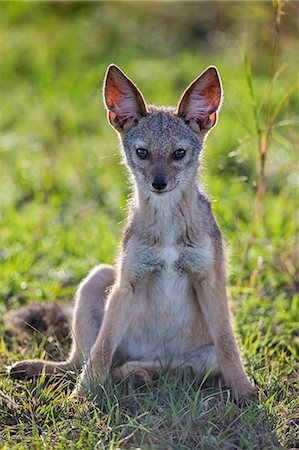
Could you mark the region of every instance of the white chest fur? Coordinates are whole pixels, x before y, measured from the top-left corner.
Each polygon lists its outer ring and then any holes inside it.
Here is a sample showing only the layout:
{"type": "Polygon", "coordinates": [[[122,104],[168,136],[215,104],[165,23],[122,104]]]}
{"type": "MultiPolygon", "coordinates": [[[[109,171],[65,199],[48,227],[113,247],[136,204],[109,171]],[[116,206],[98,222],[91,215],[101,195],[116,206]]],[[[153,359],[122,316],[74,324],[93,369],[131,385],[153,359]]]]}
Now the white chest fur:
{"type": "Polygon", "coordinates": [[[179,257],[179,248],[172,246],[165,246],[158,251],[158,256],[165,262],[162,270],[153,276],[147,284],[136,289],[134,312],[121,346],[126,349],[129,359],[150,359],[182,353],[190,349],[190,343],[197,313],[197,304],[190,281],[186,273],[178,271],[176,264],[179,257]]]}
{"type": "Polygon", "coordinates": [[[159,256],[164,262],[164,269],[156,276],[148,287],[148,293],[150,300],[158,310],[164,309],[169,311],[177,308],[179,304],[184,301],[187,293],[189,283],[186,275],[179,273],[175,265],[179,257],[179,252],[177,247],[173,246],[166,246],[159,251],[159,256]]]}

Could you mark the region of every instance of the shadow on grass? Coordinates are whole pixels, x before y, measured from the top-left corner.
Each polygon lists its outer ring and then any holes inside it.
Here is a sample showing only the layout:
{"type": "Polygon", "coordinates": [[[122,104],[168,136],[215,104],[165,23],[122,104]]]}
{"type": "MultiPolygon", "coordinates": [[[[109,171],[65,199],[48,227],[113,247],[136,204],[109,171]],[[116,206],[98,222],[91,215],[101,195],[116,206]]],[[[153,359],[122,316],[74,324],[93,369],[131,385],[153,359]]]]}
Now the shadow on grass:
{"type": "Polygon", "coordinates": [[[31,445],[38,442],[58,448],[73,445],[85,441],[85,448],[130,448],[139,447],[144,448],[201,449],[271,449],[280,448],[275,429],[275,420],[262,400],[249,403],[235,403],[232,399],[229,391],[215,386],[202,386],[200,381],[191,377],[187,370],[181,370],[175,373],[164,372],[149,385],[139,385],[134,375],[119,383],[108,380],[105,386],[94,386],[89,399],[79,403],[66,403],[74,383],[64,377],[47,379],[43,377],[27,382],[12,383],[7,376],[3,377],[2,388],[11,403],[3,402],[0,414],[0,435],[2,440],[9,443],[27,443],[31,445]]]}

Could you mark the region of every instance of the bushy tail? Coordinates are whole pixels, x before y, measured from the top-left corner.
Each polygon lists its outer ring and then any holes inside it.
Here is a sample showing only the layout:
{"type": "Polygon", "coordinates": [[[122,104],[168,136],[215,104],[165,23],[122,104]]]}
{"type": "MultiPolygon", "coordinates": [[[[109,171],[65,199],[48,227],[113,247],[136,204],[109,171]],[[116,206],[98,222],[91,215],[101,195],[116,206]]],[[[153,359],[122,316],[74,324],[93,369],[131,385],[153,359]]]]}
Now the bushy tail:
{"type": "Polygon", "coordinates": [[[56,304],[49,301],[43,303],[35,302],[23,306],[17,310],[9,311],[5,316],[4,320],[6,329],[10,330],[13,334],[17,333],[21,335],[31,333],[31,334],[35,331],[42,333],[53,334],[59,339],[66,338],[70,332],[70,322],[72,315],[72,308],[69,304],[63,305],[56,304]]]}

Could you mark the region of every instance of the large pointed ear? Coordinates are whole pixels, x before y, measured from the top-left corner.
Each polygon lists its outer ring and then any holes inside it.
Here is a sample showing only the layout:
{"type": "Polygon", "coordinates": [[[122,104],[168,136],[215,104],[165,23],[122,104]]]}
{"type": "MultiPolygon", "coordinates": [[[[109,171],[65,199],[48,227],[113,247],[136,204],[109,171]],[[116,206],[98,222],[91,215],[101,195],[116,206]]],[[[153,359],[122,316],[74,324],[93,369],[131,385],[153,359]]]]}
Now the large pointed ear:
{"type": "Polygon", "coordinates": [[[104,83],[104,100],[108,113],[108,119],[110,123],[115,129],[121,133],[124,133],[128,131],[137,123],[139,119],[147,114],[147,108],[142,95],[138,89],[128,77],[115,65],[110,65],[107,70],[104,83]]]}
{"type": "Polygon", "coordinates": [[[182,118],[195,132],[201,135],[205,135],[217,122],[217,113],[220,109],[222,98],[222,87],[218,71],[215,66],[210,66],[197,78],[190,85],[183,94],[178,104],[176,114],[182,118]]]}

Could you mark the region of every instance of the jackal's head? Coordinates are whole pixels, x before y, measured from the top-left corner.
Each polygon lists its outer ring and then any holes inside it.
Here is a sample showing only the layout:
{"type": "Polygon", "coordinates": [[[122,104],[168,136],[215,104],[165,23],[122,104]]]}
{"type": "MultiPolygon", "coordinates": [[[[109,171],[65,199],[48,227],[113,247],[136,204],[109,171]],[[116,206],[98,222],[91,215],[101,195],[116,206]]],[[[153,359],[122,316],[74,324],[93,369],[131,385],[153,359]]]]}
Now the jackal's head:
{"type": "Polygon", "coordinates": [[[183,94],[176,108],[164,107],[156,107],[146,104],[142,94],[129,78],[115,65],[110,65],[107,71],[104,84],[104,99],[108,113],[108,119],[113,128],[118,132],[125,157],[125,161],[130,169],[137,183],[138,188],[158,194],[167,193],[175,189],[184,190],[193,183],[197,176],[200,154],[206,134],[217,123],[217,114],[221,106],[222,92],[221,83],[217,69],[213,67],[209,67],[197,78],[190,85],[183,94]]]}

